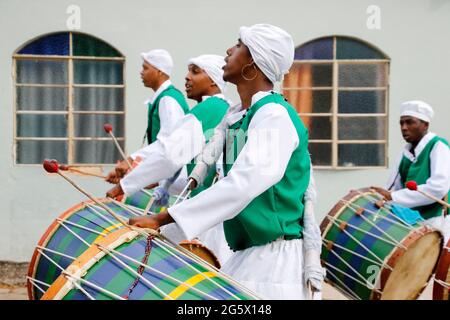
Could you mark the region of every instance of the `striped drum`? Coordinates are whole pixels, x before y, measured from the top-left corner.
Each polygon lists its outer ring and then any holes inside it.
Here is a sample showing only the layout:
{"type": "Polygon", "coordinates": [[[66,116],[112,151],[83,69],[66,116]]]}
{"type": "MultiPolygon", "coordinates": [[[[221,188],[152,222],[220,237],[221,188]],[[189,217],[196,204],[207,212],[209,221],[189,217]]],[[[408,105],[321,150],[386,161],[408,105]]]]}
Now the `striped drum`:
{"type": "MultiPolygon", "coordinates": [[[[145,209],[151,198],[153,194],[154,190],[152,189],[142,189],[132,195],[124,196],[117,199],[124,203],[138,208],[145,209]]],[[[149,211],[154,213],[158,213],[167,207],[160,207],[155,201],[152,205],[149,211]]],[[[176,196],[169,196],[169,206],[173,204],[176,200],[176,196]]]]}
{"type": "Polygon", "coordinates": [[[442,237],[440,233],[424,225],[409,226],[390,211],[390,207],[382,202],[380,196],[368,189],[361,189],[351,192],[338,202],[328,214],[321,225],[323,243],[322,254],[322,262],[327,271],[326,281],[351,299],[415,299],[421,293],[431,276],[440,254],[442,237]]]}
{"type": "MultiPolygon", "coordinates": [[[[56,219],[41,238],[33,254],[29,268],[28,277],[28,294],[30,299],[40,299],[43,293],[57,278],[61,274],[61,269],[65,269],[97,239],[100,239],[110,232],[115,230],[121,228],[121,224],[117,220],[96,204],[91,201],[87,201],[74,206],[65,212],[56,219]]],[[[99,201],[106,205],[125,220],[139,214],[134,212],[121,203],[108,199],[99,199],[99,201]]]]}
{"type": "Polygon", "coordinates": [[[89,299],[110,300],[118,300],[131,299],[135,300],[158,299],[170,300],[175,299],[229,299],[244,300],[256,298],[250,291],[210,266],[194,255],[172,244],[158,235],[151,236],[144,233],[142,229],[136,230],[122,228],[98,239],[65,270],[45,293],[43,300],[85,300],[89,299]]]}
{"type": "Polygon", "coordinates": [[[439,261],[436,268],[434,283],[433,288],[433,300],[450,300],[450,239],[442,251],[439,261]]]}

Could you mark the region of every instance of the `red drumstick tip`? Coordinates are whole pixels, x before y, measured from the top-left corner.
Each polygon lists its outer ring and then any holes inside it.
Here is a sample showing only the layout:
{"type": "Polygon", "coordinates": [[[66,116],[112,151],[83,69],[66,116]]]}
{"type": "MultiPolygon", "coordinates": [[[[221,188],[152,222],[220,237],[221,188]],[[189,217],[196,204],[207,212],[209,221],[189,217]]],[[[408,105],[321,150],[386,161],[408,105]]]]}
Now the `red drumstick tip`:
{"type": "Polygon", "coordinates": [[[406,185],[407,189],[414,191],[418,190],[417,189],[417,183],[414,181],[409,181],[405,183],[407,184],[406,185]]]}
{"type": "Polygon", "coordinates": [[[67,165],[61,164],[60,166],[59,164],[59,169],[64,171],[68,171],[69,170],[69,166],[67,165]]]}
{"type": "Polygon", "coordinates": [[[57,173],[59,169],[58,162],[55,160],[44,159],[43,166],[46,171],[50,173],[57,173]]]}
{"type": "Polygon", "coordinates": [[[106,123],[105,125],[104,123],[104,129],[106,133],[108,133],[112,132],[113,128],[111,124],[110,123],[106,123]]]}

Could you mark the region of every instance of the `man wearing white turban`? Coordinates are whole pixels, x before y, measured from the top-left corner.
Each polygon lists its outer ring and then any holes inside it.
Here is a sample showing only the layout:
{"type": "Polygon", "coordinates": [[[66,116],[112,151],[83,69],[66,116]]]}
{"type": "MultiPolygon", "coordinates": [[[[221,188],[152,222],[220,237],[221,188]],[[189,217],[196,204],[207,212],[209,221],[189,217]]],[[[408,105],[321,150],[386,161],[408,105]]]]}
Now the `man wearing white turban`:
{"type": "MultiPolygon", "coordinates": [[[[181,91],[174,87],[170,80],[170,77],[173,66],[173,61],[169,53],[163,49],[155,49],[148,52],[140,54],[143,60],[142,69],[140,74],[144,86],[150,88],[155,92],[151,99],[147,100],[144,104],[148,107],[148,122],[145,135],[149,144],[170,134],[177,122],[189,111],[189,107],[181,91]]],[[[116,169],[109,173],[106,179],[108,182],[115,183],[119,181],[120,175],[122,175],[129,169],[127,161],[120,161],[116,169]]],[[[131,164],[136,159],[138,154],[134,153],[128,159],[131,164]]]]}
{"type": "Polygon", "coordinates": [[[446,207],[415,191],[410,190],[405,187],[407,181],[416,181],[418,185],[418,190],[429,194],[439,199],[448,199],[450,186],[450,151],[448,141],[428,131],[430,122],[434,114],[432,107],[423,101],[408,101],[401,104],[400,126],[402,135],[407,144],[399,156],[387,184],[386,189],[374,187],[386,200],[391,201],[405,207],[417,210],[427,223],[442,231],[446,242],[450,236],[450,217],[445,218],[446,207]]]}
{"type": "MultiPolygon", "coordinates": [[[[193,158],[200,153],[205,143],[207,143],[215,128],[222,120],[230,105],[223,94],[225,87],[222,68],[225,63],[224,57],[217,55],[202,55],[189,60],[185,86],[187,97],[198,102],[182,119],[177,122],[176,127],[170,135],[165,136],[148,146],[136,152],[135,155],[143,159],[141,163],[121,180],[119,184],[106,194],[113,198],[123,193],[131,195],[148,185],[171,177],[186,164],[189,175],[195,165],[193,158]]],[[[216,254],[220,263],[224,263],[228,258],[231,252],[226,245],[222,225],[217,226],[203,233],[197,237],[210,249],[216,254]]],[[[192,198],[210,186],[213,182],[216,172],[212,167],[205,182],[191,193],[192,198]]],[[[180,241],[186,238],[179,229],[166,228],[166,233],[173,241],[180,241]]],[[[188,180],[178,179],[182,181],[186,184],[188,180]]],[[[159,189],[158,193],[168,191],[159,189]]]]}
{"type": "MultiPolygon", "coordinates": [[[[235,46],[227,50],[226,64],[224,68],[224,79],[236,85],[241,101],[240,110],[226,116],[227,132],[224,154],[224,170],[225,177],[195,197],[178,204],[155,216],[131,219],[129,223],[142,227],[158,228],[163,225],[175,222],[188,237],[192,238],[210,228],[223,222],[226,239],[234,253],[221,270],[265,299],[309,299],[306,280],[320,288],[323,271],[320,266],[315,265],[315,272],[305,275],[303,236],[304,232],[304,198],[312,199],[315,195],[306,193],[311,181],[311,165],[308,150],[308,132],[295,110],[280,94],[273,92],[274,82],[281,81],[293,63],[294,46],[291,36],[285,31],[269,24],[258,24],[248,28],[241,27],[240,38],[235,46]]],[[[315,224],[315,231],[308,235],[317,240],[318,229],[315,224]]],[[[320,251],[320,235],[318,244],[310,246],[320,251]]]]}

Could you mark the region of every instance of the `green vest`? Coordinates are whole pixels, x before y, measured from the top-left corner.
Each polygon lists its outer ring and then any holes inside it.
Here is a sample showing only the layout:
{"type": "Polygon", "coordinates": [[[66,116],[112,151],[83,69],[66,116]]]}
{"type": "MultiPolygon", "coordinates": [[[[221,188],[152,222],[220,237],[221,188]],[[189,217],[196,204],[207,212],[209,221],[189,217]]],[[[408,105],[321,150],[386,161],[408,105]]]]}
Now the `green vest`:
{"type": "MultiPolygon", "coordinates": [[[[412,180],[416,181],[418,185],[423,184],[429,179],[431,174],[430,161],[430,154],[435,144],[440,141],[448,146],[450,144],[444,139],[437,136],[430,140],[414,162],[403,156],[399,166],[399,172],[402,186],[405,187],[406,182],[412,180]]],[[[418,210],[424,219],[429,219],[441,215],[443,212],[443,206],[436,202],[428,205],[416,207],[411,209],[418,210]]]]}
{"type": "Polygon", "coordinates": [[[282,179],[277,183],[252,200],[237,216],[224,222],[225,237],[231,249],[235,250],[242,250],[254,246],[264,245],[281,237],[288,240],[301,238],[303,233],[303,216],[304,208],[303,197],[310,180],[310,158],[308,150],[308,132],[294,108],[280,94],[272,93],[258,101],[250,107],[246,115],[238,122],[232,125],[229,129],[236,130],[234,136],[230,137],[232,131],[229,131],[224,152],[224,160],[225,176],[229,172],[247,138],[246,134],[250,123],[257,110],[269,103],[276,103],[281,105],[286,109],[298,135],[299,145],[292,154],[282,179]]]}
{"type": "MultiPolygon", "coordinates": [[[[212,96],[196,105],[189,113],[196,117],[202,125],[202,129],[207,143],[214,133],[214,128],[221,122],[229,107],[228,102],[218,97],[212,96]]],[[[216,172],[214,167],[209,170],[206,178],[201,186],[199,186],[191,192],[191,198],[211,186],[216,172]]],[[[190,175],[195,166],[194,160],[193,158],[187,166],[188,175],[190,175]]]]}
{"type": "Polygon", "coordinates": [[[148,103],[148,124],[146,134],[148,145],[154,142],[160,130],[160,119],[158,109],[159,111],[159,103],[162,98],[168,96],[174,98],[181,107],[186,115],[189,111],[189,107],[182,93],[172,85],[169,85],[166,89],[162,91],[153,103],[148,103]]]}

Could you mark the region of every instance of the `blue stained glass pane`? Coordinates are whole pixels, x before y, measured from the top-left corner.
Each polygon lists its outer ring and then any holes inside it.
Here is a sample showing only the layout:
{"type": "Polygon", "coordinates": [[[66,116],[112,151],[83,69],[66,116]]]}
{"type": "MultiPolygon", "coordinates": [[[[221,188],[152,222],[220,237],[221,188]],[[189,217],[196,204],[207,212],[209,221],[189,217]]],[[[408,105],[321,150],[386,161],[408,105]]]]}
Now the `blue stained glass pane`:
{"type": "Polygon", "coordinates": [[[295,59],[298,60],[329,60],[333,59],[333,37],[328,37],[310,42],[303,45],[295,49],[295,59]]]}
{"type": "Polygon", "coordinates": [[[70,52],[69,41],[69,33],[57,33],[40,38],[30,43],[20,50],[17,54],[49,55],[53,55],[68,56],[70,52]]]}

